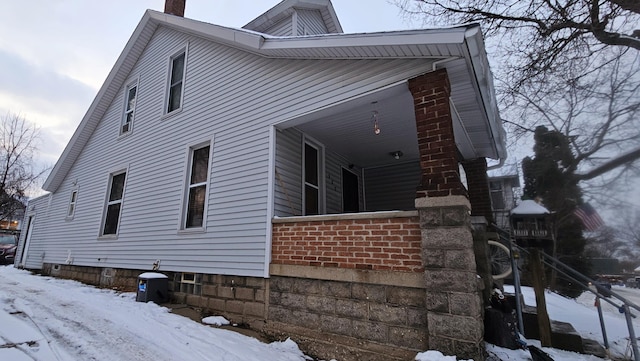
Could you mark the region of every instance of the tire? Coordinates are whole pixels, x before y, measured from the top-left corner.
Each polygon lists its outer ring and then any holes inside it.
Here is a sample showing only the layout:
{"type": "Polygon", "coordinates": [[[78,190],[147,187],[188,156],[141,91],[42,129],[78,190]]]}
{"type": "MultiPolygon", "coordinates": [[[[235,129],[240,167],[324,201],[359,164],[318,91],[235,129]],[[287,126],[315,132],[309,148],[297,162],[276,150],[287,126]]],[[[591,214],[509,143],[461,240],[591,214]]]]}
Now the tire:
{"type": "Polygon", "coordinates": [[[489,259],[492,277],[495,280],[506,278],[508,276],[512,273],[511,260],[510,252],[508,248],[500,242],[489,240],[488,243],[488,257],[489,259]]]}

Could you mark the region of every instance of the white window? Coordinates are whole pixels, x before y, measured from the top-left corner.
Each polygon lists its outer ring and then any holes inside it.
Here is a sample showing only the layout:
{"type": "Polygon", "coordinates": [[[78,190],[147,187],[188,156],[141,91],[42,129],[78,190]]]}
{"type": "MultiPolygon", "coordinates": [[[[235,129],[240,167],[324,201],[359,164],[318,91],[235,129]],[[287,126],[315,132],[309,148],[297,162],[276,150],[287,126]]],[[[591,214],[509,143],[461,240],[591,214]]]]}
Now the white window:
{"type": "Polygon", "coordinates": [[[122,205],[124,190],[126,176],[126,172],[122,172],[118,173],[110,174],[109,188],[103,224],[101,235],[116,235],[117,233],[120,217],[122,205]]]}
{"type": "Polygon", "coordinates": [[[190,153],[189,170],[186,195],[186,205],[184,211],[184,216],[183,229],[200,228],[204,228],[205,209],[208,187],[209,164],[210,152],[210,144],[190,149],[190,153]]]}
{"type": "Polygon", "coordinates": [[[125,93],[125,106],[124,113],[120,130],[120,134],[124,134],[130,132],[132,129],[135,113],[135,109],[137,94],[137,82],[128,86],[125,93]]]}
{"type": "Polygon", "coordinates": [[[170,63],[169,82],[168,86],[167,99],[166,113],[170,113],[181,108],[182,106],[182,102],[184,85],[185,71],[186,49],[184,49],[170,58],[170,63]]]}
{"type": "Polygon", "coordinates": [[[316,215],[323,212],[323,185],[322,176],[323,164],[322,149],[320,146],[309,141],[305,141],[303,153],[303,189],[304,215],[316,215]]]}
{"type": "Polygon", "coordinates": [[[68,208],[67,217],[69,219],[73,218],[75,213],[77,198],[78,191],[79,190],[76,189],[72,190],[68,208]]]}

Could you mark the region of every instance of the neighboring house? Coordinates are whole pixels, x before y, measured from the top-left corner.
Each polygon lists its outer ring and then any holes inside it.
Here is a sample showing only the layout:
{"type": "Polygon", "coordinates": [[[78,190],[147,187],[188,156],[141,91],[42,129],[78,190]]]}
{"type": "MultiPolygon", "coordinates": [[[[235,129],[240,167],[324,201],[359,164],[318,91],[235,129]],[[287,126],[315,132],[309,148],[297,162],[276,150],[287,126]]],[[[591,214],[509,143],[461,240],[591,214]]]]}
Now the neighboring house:
{"type": "Polygon", "coordinates": [[[169,275],[175,299],[275,334],[298,334],[317,341],[302,346],[331,358],[338,346],[351,351],[339,359],[402,359],[428,347],[482,359],[482,299],[479,292],[469,216],[490,207],[485,158],[505,158],[504,138],[480,27],[476,24],[445,28],[354,34],[344,34],[330,0],[285,0],[242,28],[229,28],[184,18],[184,2],[168,0],[163,13],[147,10],[43,187],[49,194],[29,202],[16,265],[95,284],[132,287],[140,271],[154,269],[169,275]],[[468,189],[459,174],[463,165],[468,189]]]}
{"type": "Polygon", "coordinates": [[[491,203],[493,210],[493,219],[498,227],[504,230],[508,231],[510,227],[509,220],[509,212],[516,207],[516,194],[520,187],[520,178],[516,172],[512,174],[498,175],[493,175],[489,172],[489,190],[491,194],[491,203]]]}

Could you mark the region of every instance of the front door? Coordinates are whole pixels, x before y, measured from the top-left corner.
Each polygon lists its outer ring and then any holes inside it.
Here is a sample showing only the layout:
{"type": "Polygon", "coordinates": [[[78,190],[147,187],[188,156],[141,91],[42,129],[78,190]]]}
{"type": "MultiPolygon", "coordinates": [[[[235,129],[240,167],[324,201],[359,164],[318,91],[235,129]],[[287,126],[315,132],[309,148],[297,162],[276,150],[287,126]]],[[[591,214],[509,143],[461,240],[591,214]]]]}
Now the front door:
{"type": "Polygon", "coordinates": [[[354,213],[359,212],[359,198],[358,179],[357,175],[346,169],[342,167],[342,189],[343,209],[343,213],[354,213]]]}

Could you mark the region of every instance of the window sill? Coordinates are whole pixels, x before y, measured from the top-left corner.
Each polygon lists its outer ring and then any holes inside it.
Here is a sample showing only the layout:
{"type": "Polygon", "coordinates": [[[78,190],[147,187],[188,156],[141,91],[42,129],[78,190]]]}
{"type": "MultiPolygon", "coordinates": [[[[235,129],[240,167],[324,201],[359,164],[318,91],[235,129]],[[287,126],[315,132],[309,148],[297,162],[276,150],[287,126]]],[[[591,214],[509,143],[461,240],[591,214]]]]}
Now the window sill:
{"type": "Polygon", "coordinates": [[[179,235],[192,234],[199,234],[206,233],[206,228],[204,227],[197,227],[199,228],[194,228],[182,229],[178,230],[177,234],[179,235]]]}
{"type": "Polygon", "coordinates": [[[182,112],[183,107],[180,107],[168,113],[164,113],[161,118],[161,120],[169,119],[170,118],[182,112]]]}
{"type": "Polygon", "coordinates": [[[118,239],[118,235],[101,235],[96,238],[100,241],[105,240],[116,240],[118,239]]]}
{"type": "Polygon", "coordinates": [[[125,139],[125,138],[130,136],[132,132],[132,130],[130,130],[124,133],[120,133],[117,139],[119,140],[121,139],[125,139]]]}

